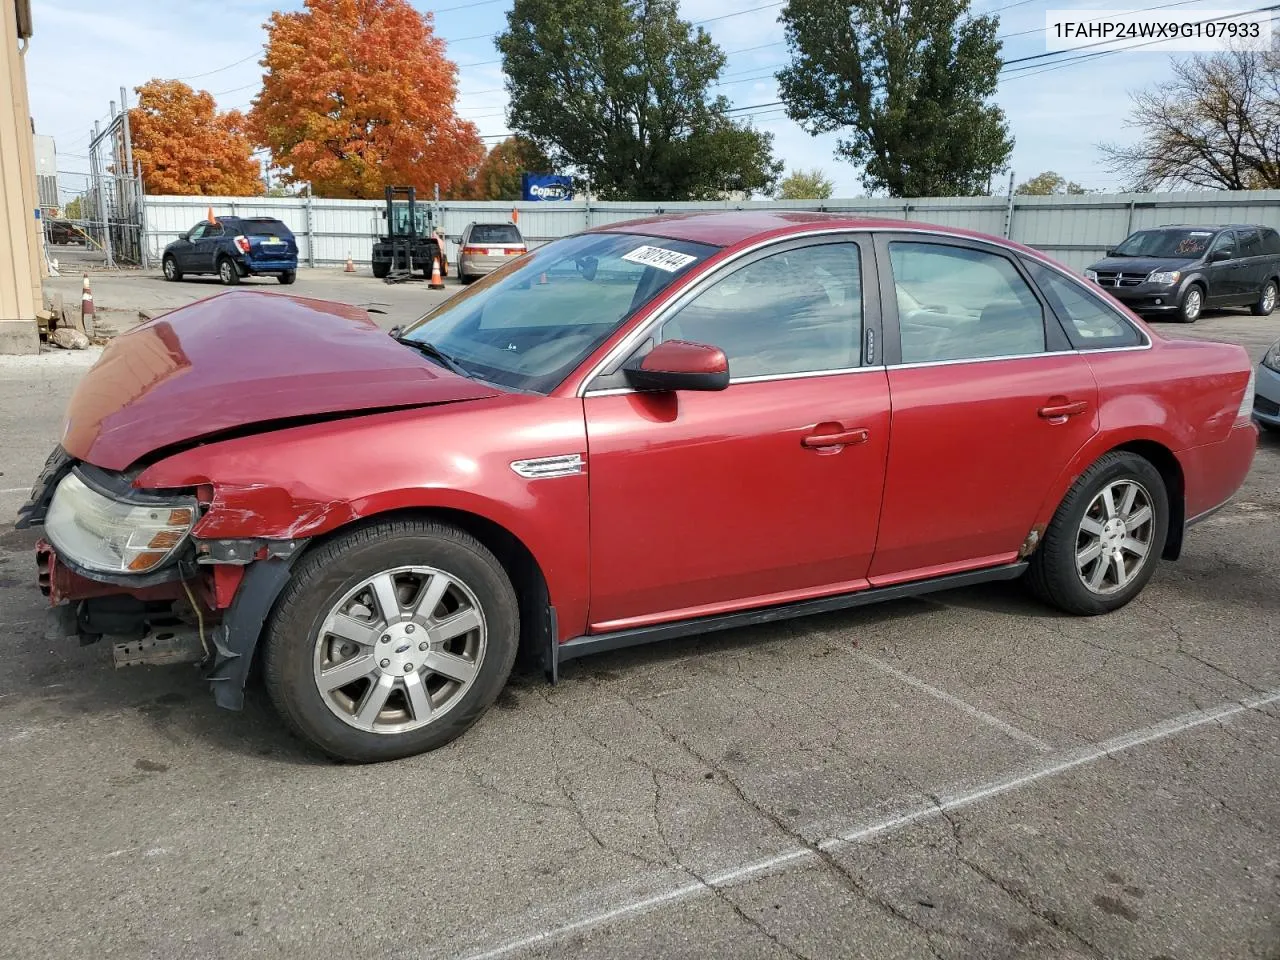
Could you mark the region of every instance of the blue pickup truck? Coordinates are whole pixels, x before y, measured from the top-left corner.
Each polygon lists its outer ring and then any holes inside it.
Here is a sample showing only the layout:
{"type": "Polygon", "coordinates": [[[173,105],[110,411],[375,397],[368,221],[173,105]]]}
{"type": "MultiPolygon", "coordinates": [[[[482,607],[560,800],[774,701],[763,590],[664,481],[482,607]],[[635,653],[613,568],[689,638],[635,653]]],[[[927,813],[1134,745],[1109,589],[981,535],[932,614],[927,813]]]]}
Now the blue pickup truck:
{"type": "Polygon", "coordinates": [[[165,247],[162,257],[163,272],[167,280],[178,281],[188,274],[215,274],[224,285],[235,285],[245,276],[275,275],[281,284],[292,284],[296,278],[298,251],[295,236],[282,221],[272,218],[223,217],[213,221],[202,221],[165,247]]]}

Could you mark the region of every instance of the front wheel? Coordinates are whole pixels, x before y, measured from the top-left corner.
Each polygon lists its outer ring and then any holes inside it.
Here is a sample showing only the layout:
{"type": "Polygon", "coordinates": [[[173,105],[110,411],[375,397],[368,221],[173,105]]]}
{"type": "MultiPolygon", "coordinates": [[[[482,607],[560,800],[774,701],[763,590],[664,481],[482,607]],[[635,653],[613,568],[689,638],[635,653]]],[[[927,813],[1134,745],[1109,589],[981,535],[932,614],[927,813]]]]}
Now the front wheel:
{"type": "Polygon", "coordinates": [[[1110,612],[1127,604],[1142,590],[1152,575],[1166,541],[1169,519],[1168,495],[1161,475],[1148,460],[1127,451],[1115,451],[1100,458],[1080,476],[1063,500],[1046,531],[1043,542],[1032,557],[1027,577],[1029,587],[1044,601],[1071,614],[1092,615],[1110,612]]]}
{"type": "Polygon", "coordinates": [[[372,524],[335,539],[303,558],[282,596],[268,629],[264,659],[266,685],[277,710],[302,737],[336,759],[371,763],[430,751],[458,737],[477,721],[499,695],[513,666],[520,632],[516,596],[502,566],[480,542],[457,528],[429,521],[405,520],[372,524]]]}
{"type": "Polygon", "coordinates": [[[182,278],[182,270],[178,267],[175,256],[170,255],[163,258],[163,272],[166,280],[172,282],[180,281],[182,278]]]}
{"type": "Polygon", "coordinates": [[[1269,316],[1276,307],[1278,295],[1277,284],[1273,281],[1266,281],[1257,301],[1251,308],[1252,314],[1256,316],[1269,316]]]}
{"type": "Polygon", "coordinates": [[[1199,286],[1193,284],[1186,289],[1178,305],[1177,318],[1182,323],[1193,323],[1197,321],[1202,312],[1204,303],[1204,292],[1199,286]]]}
{"type": "Polygon", "coordinates": [[[238,269],[235,264],[231,259],[224,257],[218,262],[218,276],[221,283],[226,286],[237,285],[240,281],[240,275],[238,269]]]}
{"type": "Polygon", "coordinates": [[[279,283],[283,285],[290,285],[294,283],[296,279],[296,270],[287,270],[281,272],[278,276],[279,283]]]}
{"type": "Polygon", "coordinates": [[[372,273],[375,278],[384,278],[388,276],[390,271],[390,261],[372,261],[372,262],[372,273]]]}

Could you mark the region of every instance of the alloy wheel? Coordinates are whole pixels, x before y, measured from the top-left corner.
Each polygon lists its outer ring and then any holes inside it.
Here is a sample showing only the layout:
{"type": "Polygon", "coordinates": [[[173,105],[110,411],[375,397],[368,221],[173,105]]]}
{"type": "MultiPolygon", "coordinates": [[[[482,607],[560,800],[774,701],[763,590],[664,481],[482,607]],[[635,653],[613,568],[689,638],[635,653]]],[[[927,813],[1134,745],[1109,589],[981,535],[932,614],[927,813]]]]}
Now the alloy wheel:
{"type": "Polygon", "coordinates": [[[1132,479],[1120,479],[1107,484],[1091,501],[1079,525],[1076,541],[1076,568],[1082,583],[1095,594],[1108,595],[1124,589],[1150,560],[1155,526],[1151,494],[1141,484],[1132,479]]]}
{"type": "Polygon", "coordinates": [[[232,280],[232,275],[234,267],[229,260],[223,260],[219,268],[220,278],[224,284],[230,284],[232,280]]]}
{"type": "Polygon", "coordinates": [[[176,268],[174,260],[170,259],[165,259],[163,265],[163,271],[167,279],[173,279],[176,272],[176,268]]]}
{"type": "Polygon", "coordinates": [[[328,709],[353,728],[379,734],[399,734],[421,728],[444,715],[462,699],[474,682],[486,653],[488,636],[485,617],[473,591],[460,578],[429,566],[407,566],[384,571],[362,581],[329,610],[316,639],[313,667],[314,681],[328,709]]]}
{"type": "Polygon", "coordinates": [[[1184,307],[1184,316],[1189,321],[1193,321],[1197,319],[1202,309],[1202,296],[1198,288],[1193,287],[1187,292],[1184,307]]]}
{"type": "Polygon", "coordinates": [[[1262,309],[1265,314],[1269,314],[1274,310],[1277,300],[1277,289],[1274,284],[1268,283],[1264,291],[1262,303],[1262,309]]]}

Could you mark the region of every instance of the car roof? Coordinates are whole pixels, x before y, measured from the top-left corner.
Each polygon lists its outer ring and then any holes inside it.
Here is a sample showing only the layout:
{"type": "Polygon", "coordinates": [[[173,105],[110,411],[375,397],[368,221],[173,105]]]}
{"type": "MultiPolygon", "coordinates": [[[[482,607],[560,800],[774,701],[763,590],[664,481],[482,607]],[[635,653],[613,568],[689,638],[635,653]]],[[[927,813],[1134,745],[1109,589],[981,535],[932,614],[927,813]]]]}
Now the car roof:
{"type": "Polygon", "coordinates": [[[1141,228],[1133,232],[1141,232],[1149,230],[1174,229],[1191,229],[1209,231],[1219,231],[1229,229],[1270,229],[1261,224],[1190,224],[1180,223],[1178,224],[1165,224],[1153,227],[1141,228]]]}
{"type": "Polygon", "coordinates": [[[831,229],[927,232],[933,234],[992,242],[1043,259],[1043,254],[1016,242],[987,234],[920,221],[857,217],[840,214],[777,209],[771,210],[725,211],[665,215],[604,225],[589,232],[616,232],[640,234],[728,247],[754,240],[811,232],[818,229],[831,229]]]}

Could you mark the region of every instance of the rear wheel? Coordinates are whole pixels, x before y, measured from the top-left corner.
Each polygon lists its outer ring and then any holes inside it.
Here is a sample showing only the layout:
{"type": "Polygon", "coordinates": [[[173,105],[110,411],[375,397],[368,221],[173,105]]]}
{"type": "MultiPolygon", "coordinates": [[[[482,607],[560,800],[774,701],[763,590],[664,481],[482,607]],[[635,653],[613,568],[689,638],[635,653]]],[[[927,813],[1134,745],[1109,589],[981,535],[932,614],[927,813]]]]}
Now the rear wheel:
{"type": "Polygon", "coordinates": [[[234,262],[229,257],[222,257],[218,263],[218,276],[221,283],[228,286],[235,285],[240,282],[240,276],[239,271],[234,262]]]}
{"type": "Polygon", "coordinates": [[[1278,291],[1277,284],[1270,280],[1264,285],[1257,302],[1250,308],[1254,316],[1269,316],[1277,306],[1278,291]]]}
{"type": "Polygon", "coordinates": [[[163,272],[166,280],[173,282],[180,281],[183,275],[181,270],[178,266],[175,257],[171,255],[166,255],[163,259],[163,272]]]}
{"type": "Polygon", "coordinates": [[[375,278],[383,278],[387,277],[390,271],[390,263],[387,261],[380,261],[376,260],[372,262],[372,273],[375,278]]]}
{"type": "Polygon", "coordinates": [[[283,285],[290,285],[294,283],[296,279],[296,270],[287,270],[281,272],[278,276],[279,283],[283,285]]]}
{"type": "Polygon", "coordinates": [[[331,756],[352,762],[372,762],[408,756],[440,747],[462,734],[488,709],[507,681],[518,647],[519,617],[515,594],[502,566],[482,544],[457,528],[424,520],[377,523],[335,539],[304,558],[285,590],[268,631],[264,660],[266,685],[277,710],[300,735],[331,756]]]}
{"type": "Polygon", "coordinates": [[[1204,304],[1204,292],[1200,286],[1193,284],[1185,290],[1178,305],[1177,318],[1182,323],[1194,323],[1198,319],[1202,312],[1204,304]]]}
{"type": "Polygon", "coordinates": [[[1032,558],[1027,579],[1032,591],[1047,603],[1072,614],[1093,615],[1109,612],[1127,604],[1143,589],[1153,573],[1167,536],[1169,517],[1168,495],[1161,474],[1146,459],[1123,450],[1106,454],[1084,472],[1068,492],[1045,533],[1044,541],[1032,558]]]}

